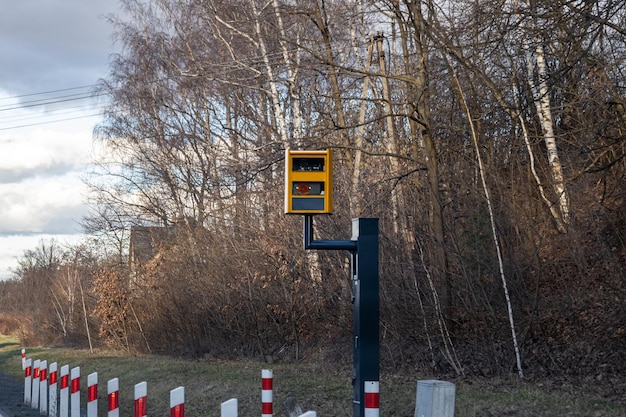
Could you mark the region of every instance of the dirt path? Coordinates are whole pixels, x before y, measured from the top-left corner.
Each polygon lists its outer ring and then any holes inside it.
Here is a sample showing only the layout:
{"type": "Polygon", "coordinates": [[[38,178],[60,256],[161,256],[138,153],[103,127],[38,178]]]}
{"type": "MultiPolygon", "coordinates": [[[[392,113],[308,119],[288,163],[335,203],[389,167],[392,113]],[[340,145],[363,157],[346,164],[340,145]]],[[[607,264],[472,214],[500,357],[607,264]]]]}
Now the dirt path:
{"type": "Polygon", "coordinates": [[[0,413],[5,417],[41,417],[38,410],[35,410],[29,407],[24,404],[24,386],[23,382],[17,381],[14,377],[1,373],[0,374],[0,413]]]}

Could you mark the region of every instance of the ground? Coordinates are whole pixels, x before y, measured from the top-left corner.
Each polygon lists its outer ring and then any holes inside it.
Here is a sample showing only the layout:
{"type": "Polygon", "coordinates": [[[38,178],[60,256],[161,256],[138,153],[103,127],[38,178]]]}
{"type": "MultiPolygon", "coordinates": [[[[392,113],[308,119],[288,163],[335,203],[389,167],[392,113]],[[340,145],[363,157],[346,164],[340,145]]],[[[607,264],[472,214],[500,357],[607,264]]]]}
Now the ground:
{"type": "Polygon", "coordinates": [[[41,417],[38,410],[35,410],[29,407],[24,404],[24,386],[23,382],[17,381],[14,377],[1,373],[0,374],[0,413],[5,417],[41,417]]]}

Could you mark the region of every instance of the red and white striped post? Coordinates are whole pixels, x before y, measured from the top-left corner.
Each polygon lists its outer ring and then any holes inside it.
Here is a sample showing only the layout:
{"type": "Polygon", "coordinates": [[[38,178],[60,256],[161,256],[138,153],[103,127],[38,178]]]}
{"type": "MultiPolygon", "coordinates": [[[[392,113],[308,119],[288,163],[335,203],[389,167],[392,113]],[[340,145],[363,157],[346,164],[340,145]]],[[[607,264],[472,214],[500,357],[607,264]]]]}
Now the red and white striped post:
{"type": "Polygon", "coordinates": [[[48,410],[48,406],[47,402],[48,396],[47,388],[48,384],[47,379],[47,361],[43,360],[40,364],[40,390],[39,388],[40,395],[40,399],[39,410],[41,415],[46,415],[48,410]]]}
{"type": "Polygon", "coordinates": [[[69,417],[69,365],[63,365],[60,372],[59,409],[59,417],[69,417]]]}
{"type": "Polygon", "coordinates": [[[57,417],[57,384],[58,377],[57,366],[57,362],[52,362],[49,367],[49,394],[48,409],[49,407],[48,416],[51,417],[57,417]]]}
{"type": "Polygon", "coordinates": [[[33,366],[32,392],[31,403],[31,408],[35,409],[39,409],[39,391],[40,385],[39,381],[40,377],[40,365],[41,361],[38,359],[34,361],[33,366]]]}
{"type": "Polygon", "coordinates": [[[70,417],[80,417],[80,367],[73,367],[70,372],[70,417]]]}
{"type": "Polygon", "coordinates": [[[119,417],[119,378],[114,378],[109,380],[107,384],[107,403],[108,417],[119,417]]]}
{"type": "Polygon", "coordinates": [[[139,383],[134,386],[134,417],[147,417],[147,382],[144,381],[139,383]]]}
{"type": "Polygon", "coordinates": [[[170,391],[170,417],[184,417],[184,387],[181,386],[177,388],[170,391]]]}
{"type": "Polygon", "coordinates": [[[88,384],[87,395],[87,417],[97,417],[98,409],[98,376],[97,371],[88,375],[87,380],[88,384]]]}
{"type": "Polygon", "coordinates": [[[365,381],[364,384],[365,403],[364,404],[364,417],[379,417],[379,381],[365,381]]]}
{"type": "Polygon", "coordinates": [[[262,370],[262,417],[273,417],[273,370],[262,370]]]}
{"type": "Polygon", "coordinates": [[[25,363],[24,376],[25,374],[24,385],[24,403],[30,407],[31,402],[32,388],[32,359],[28,358],[25,363]]]}
{"type": "Polygon", "coordinates": [[[27,369],[26,368],[26,351],[23,347],[21,350],[22,369],[23,370],[27,369]]]}

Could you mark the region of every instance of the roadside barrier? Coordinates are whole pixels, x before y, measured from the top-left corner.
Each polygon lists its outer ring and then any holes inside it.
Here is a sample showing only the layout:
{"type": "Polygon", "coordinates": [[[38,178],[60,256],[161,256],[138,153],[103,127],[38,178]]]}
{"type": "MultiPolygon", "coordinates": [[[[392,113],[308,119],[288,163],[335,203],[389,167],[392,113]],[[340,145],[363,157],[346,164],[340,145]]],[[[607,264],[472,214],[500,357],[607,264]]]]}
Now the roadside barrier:
{"type": "Polygon", "coordinates": [[[273,370],[262,370],[262,417],[273,417],[273,370]]]}
{"type": "Polygon", "coordinates": [[[40,370],[40,362],[42,362],[38,359],[34,361],[33,366],[32,389],[31,408],[35,409],[39,409],[39,390],[40,386],[39,382],[40,376],[39,374],[40,370]]]}
{"type": "Polygon", "coordinates": [[[61,368],[60,377],[59,404],[59,417],[69,417],[69,365],[63,365],[61,368]]]}
{"type": "Polygon", "coordinates": [[[25,370],[24,391],[24,401],[25,405],[30,406],[31,402],[32,388],[32,359],[28,358],[25,362],[25,367],[24,372],[25,370]]]}
{"type": "Polygon", "coordinates": [[[184,387],[181,386],[175,389],[171,390],[170,395],[170,417],[184,417],[184,387]]]}
{"type": "Polygon", "coordinates": [[[87,405],[87,417],[97,417],[98,409],[98,376],[97,371],[88,375],[87,405]]]}
{"type": "Polygon", "coordinates": [[[134,417],[147,417],[147,382],[144,381],[139,383],[134,386],[134,417]]]}
{"type": "Polygon", "coordinates": [[[80,414],[80,367],[75,367],[71,369],[70,374],[70,417],[81,417],[80,414]]]}
{"type": "MultiPolygon", "coordinates": [[[[69,365],[63,365],[58,373],[58,366],[56,362],[51,363],[48,374],[47,361],[38,359],[24,358],[23,364],[24,376],[24,403],[34,409],[38,409],[42,415],[49,417],[81,417],[80,408],[80,370],[79,366],[70,369],[69,365]]],[[[261,373],[261,417],[273,417],[273,370],[263,369],[261,373]]],[[[87,375],[87,417],[98,417],[98,372],[87,375]]],[[[119,378],[113,378],[107,382],[107,417],[119,417],[119,378]]],[[[147,417],[147,382],[143,381],[134,386],[134,417],[147,417]]],[[[185,389],[181,386],[170,391],[170,417],[185,417],[185,389]]],[[[366,413],[364,417],[378,417],[378,382],[374,382],[370,389],[366,388],[366,413]]],[[[238,417],[238,401],[235,397],[221,403],[221,417],[238,417]]],[[[298,417],[317,417],[316,411],[308,411],[298,417]]]]}
{"type": "Polygon", "coordinates": [[[107,403],[108,417],[119,417],[119,382],[118,378],[114,378],[109,380],[107,384],[107,403]]]}
{"type": "Polygon", "coordinates": [[[49,417],[57,417],[57,381],[58,377],[57,366],[57,362],[50,363],[49,372],[49,399],[48,403],[49,407],[49,411],[48,413],[49,417]]]}
{"type": "Polygon", "coordinates": [[[48,409],[47,398],[48,400],[47,383],[48,385],[47,378],[47,361],[43,360],[40,364],[40,395],[39,408],[40,414],[44,415],[47,414],[48,409]]]}

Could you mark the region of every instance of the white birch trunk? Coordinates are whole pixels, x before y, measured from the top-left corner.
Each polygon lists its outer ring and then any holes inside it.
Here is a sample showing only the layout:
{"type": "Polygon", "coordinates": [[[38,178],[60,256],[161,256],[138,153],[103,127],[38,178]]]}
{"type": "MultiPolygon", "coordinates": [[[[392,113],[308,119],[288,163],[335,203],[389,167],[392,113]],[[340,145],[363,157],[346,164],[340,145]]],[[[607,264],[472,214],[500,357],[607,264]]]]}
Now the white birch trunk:
{"type": "Polygon", "coordinates": [[[294,117],[294,138],[297,144],[302,139],[303,135],[303,125],[301,112],[299,104],[299,99],[296,93],[296,81],[300,51],[299,47],[294,53],[296,54],[296,65],[294,66],[290,57],[286,41],[286,34],[281,13],[278,4],[278,0],[273,0],[274,11],[277,19],[280,37],[279,42],[288,76],[288,86],[294,117]]]}
{"type": "MultiPolygon", "coordinates": [[[[507,307],[509,322],[519,378],[524,377],[519,346],[517,339],[514,317],[506,278],[504,268],[501,247],[495,221],[489,189],[486,182],[485,175],[485,170],[480,151],[478,140],[478,134],[474,126],[473,119],[466,101],[460,84],[454,72],[453,75],[455,81],[462,105],[465,111],[476,154],[479,170],[481,182],[487,204],[491,227],[492,236],[497,255],[500,276],[507,307]]],[[[452,69],[452,65],[448,65],[452,69]]]]}
{"type": "Polygon", "coordinates": [[[286,149],[289,145],[285,117],[281,106],[279,94],[274,75],[274,71],[270,63],[261,29],[258,10],[254,1],[251,2],[255,20],[255,28],[257,40],[256,43],[260,51],[264,64],[270,91],[270,95],[274,111],[273,112],[278,123],[280,139],[286,149]]]}
{"type": "Polygon", "coordinates": [[[569,224],[570,220],[570,214],[569,199],[565,184],[562,166],[560,160],[553,127],[553,121],[550,103],[549,90],[547,82],[548,77],[545,59],[545,52],[539,39],[534,39],[535,44],[534,57],[529,44],[528,36],[522,32],[523,46],[526,59],[528,82],[533,94],[533,99],[542,129],[544,141],[546,147],[548,160],[553,188],[557,198],[560,217],[560,223],[569,224]],[[534,74],[536,68],[537,72],[537,82],[536,84],[534,74]]]}

